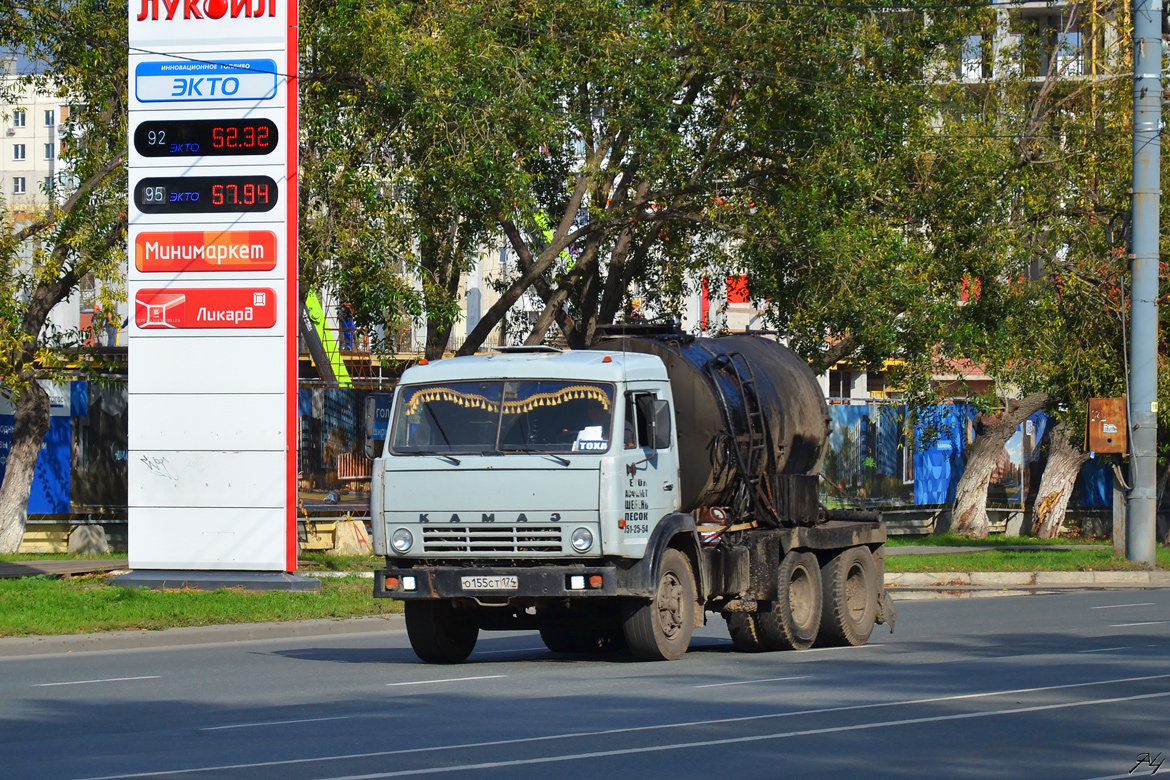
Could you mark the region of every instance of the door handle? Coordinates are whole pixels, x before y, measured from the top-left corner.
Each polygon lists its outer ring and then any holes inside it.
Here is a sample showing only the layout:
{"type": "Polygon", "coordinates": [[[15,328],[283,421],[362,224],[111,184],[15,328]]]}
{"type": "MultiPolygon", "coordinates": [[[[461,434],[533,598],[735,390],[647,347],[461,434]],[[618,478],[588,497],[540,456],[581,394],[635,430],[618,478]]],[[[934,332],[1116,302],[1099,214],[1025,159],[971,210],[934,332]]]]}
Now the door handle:
{"type": "Polygon", "coordinates": [[[663,485],[662,489],[667,492],[672,491],[674,487],[673,483],[666,482],[663,485]]]}

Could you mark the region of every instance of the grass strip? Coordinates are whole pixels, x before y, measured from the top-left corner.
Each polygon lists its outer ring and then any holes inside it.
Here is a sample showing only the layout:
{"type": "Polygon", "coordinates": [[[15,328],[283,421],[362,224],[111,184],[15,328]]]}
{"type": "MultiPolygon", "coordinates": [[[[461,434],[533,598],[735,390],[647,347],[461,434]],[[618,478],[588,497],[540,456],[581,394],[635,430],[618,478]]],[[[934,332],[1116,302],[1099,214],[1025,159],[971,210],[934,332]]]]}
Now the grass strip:
{"type": "MultiPolygon", "coordinates": [[[[986,552],[886,556],[885,569],[890,572],[1010,571],[1112,571],[1145,570],[1144,565],[1113,556],[1112,551],[1107,549],[1078,549],[1072,545],[1048,550],[1020,551],[1006,550],[993,550],[986,552]]],[[[1160,545],[1156,552],[1157,567],[1170,570],[1170,549],[1160,545]]]]}
{"type": "Polygon", "coordinates": [[[68,634],[116,630],[153,630],[177,627],[259,622],[277,622],[316,619],[339,619],[387,614],[401,611],[401,602],[373,598],[370,579],[348,578],[323,578],[320,593],[294,593],[275,591],[251,593],[236,588],[212,591],[130,589],[111,584],[106,576],[89,576],[63,579],[36,577],[0,580],[0,636],[68,634]]]}
{"type": "Polygon", "coordinates": [[[1079,545],[1108,544],[1108,539],[1092,537],[1061,537],[1054,539],[1045,539],[1027,536],[990,536],[984,539],[972,539],[950,532],[935,536],[912,536],[904,535],[890,536],[887,543],[889,547],[923,546],[953,547],[957,546],[974,547],[991,547],[1029,545],[1075,546],[1079,545]]]}

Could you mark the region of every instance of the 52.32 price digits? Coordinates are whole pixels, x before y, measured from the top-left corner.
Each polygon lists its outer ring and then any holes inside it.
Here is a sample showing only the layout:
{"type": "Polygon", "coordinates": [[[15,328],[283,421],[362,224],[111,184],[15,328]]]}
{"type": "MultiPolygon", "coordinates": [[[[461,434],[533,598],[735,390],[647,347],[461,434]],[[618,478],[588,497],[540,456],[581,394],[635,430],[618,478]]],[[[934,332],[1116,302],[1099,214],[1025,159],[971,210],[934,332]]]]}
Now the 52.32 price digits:
{"type": "MultiPolygon", "coordinates": [[[[261,153],[265,153],[271,149],[273,145],[270,140],[270,127],[266,125],[258,125],[251,123],[241,124],[241,126],[220,124],[212,127],[212,148],[218,150],[256,150],[261,153]]],[[[276,134],[273,126],[271,134],[276,134]]]]}

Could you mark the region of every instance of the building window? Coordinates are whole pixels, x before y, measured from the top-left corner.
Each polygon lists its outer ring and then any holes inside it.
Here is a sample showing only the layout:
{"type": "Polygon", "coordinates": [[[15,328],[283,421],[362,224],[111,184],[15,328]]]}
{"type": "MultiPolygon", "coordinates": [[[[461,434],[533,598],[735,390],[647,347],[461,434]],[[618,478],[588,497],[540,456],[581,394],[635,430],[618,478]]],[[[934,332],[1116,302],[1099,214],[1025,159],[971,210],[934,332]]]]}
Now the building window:
{"type": "Polygon", "coordinates": [[[54,109],[44,110],[44,123],[46,127],[54,127],[56,118],[54,109]]]}
{"type": "Polygon", "coordinates": [[[53,180],[51,176],[46,176],[43,183],[45,192],[51,192],[53,184],[53,180]]]}
{"type": "Polygon", "coordinates": [[[26,159],[26,148],[24,144],[14,144],[13,149],[13,160],[22,160],[26,159]]]}
{"type": "Polygon", "coordinates": [[[1082,55],[1082,32],[1057,33],[1056,64],[1058,76],[1084,76],[1084,71],[1082,55]]]}
{"type": "Polygon", "coordinates": [[[980,81],[991,77],[990,59],[987,42],[982,35],[972,35],[966,37],[962,44],[960,62],[960,80],[967,82],[980,81]]]}
{"type": "Polygon", "coordinates": [[[49,160],[54,160],[54,143],[46,143],[44,146],[44,159],[49,160]]]}
{"type": "Polygon", "coordinates": [[[12,123],[12,127],[17,128],[24,127],[26,123],[26,112],[22,110],[17,110],[13,112],[12,123]]]}
{"type": "Polygon", "coordinates": [[[26,190],[26,181],[25,177],[13,177],[13,194],[17,195],[24,194],[26,190]]]}
{"type": "Polygon", "coordinates": [[[830,398],[850,398],[852,390],[853,375],[851,370],[841,370],[833,369],[829,371],[829,390],[828,394],[830,398]]]}

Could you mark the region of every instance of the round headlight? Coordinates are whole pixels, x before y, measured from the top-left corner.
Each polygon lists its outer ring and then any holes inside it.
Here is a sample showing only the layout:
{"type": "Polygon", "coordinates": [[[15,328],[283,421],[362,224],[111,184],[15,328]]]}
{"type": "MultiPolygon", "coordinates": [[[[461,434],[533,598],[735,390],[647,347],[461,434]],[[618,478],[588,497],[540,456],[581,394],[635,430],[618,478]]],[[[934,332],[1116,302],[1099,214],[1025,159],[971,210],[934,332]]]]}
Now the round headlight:
{"type": "Polygon", "coordinates": [[[404,528],[399,528],[393,533],[391,542],[394,550],[400,553],[405,553],[412,547],[413,541],[413,536],[410,531],[404,528]]]}
{"type": "Polygon", "coordinates": [[[580,553],[588,551],[593,546],[593,533],[587,528],[582,527],[577,529],[572,533],[571,540],[571,544],[574,550],[580,553]]]}

